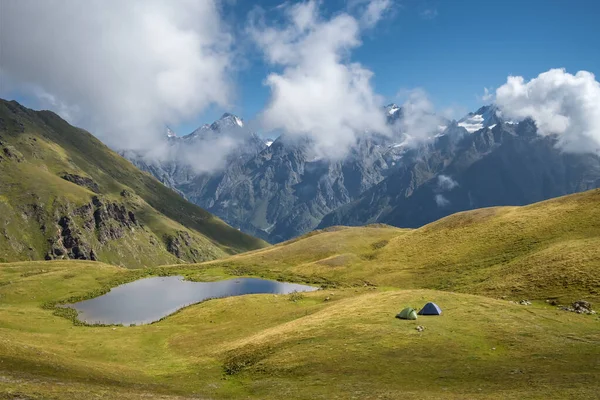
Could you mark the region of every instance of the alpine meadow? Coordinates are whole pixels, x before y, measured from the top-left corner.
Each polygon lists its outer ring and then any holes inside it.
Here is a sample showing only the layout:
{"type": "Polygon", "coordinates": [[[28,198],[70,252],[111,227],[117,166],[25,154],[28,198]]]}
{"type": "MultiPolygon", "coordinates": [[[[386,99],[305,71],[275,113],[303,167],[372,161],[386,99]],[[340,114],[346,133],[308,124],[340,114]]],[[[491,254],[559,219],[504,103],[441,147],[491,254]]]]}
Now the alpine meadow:
{"type": "Polygon", "coordinates": [[[600,390],[600,133],[600,54],[597,49],[599,3],[593,0],[553,1],[311,0],[241,2],[221,0],[0,0],[0,400],[134,399],[596,399],[600,390]]]}

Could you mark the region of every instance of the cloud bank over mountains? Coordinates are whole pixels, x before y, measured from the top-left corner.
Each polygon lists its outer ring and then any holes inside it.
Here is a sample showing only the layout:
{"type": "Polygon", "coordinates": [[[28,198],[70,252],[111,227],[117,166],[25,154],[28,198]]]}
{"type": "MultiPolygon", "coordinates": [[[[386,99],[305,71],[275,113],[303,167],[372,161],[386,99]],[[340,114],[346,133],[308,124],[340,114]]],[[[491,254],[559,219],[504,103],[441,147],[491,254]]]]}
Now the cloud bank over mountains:
{"type": "Polygon", "coordinates": [[[8,0],[3,2],[0,17],[0,37],[2,52],[0,67],[4,81],[11,86],[29,87],[30,94],[37,95],[41,106],[60,112],[73,123],[86,127],[115,148],[132,148],[151,145],[164,133],[165,124],[173,124],[196,115],[213,103],[226,108],[230,104],[232,92],[231,71],[233,38],[222,20],[218,4],[215,0],[192,1],[128,0],[30,0],[26,1],[8,0]]]}
{"type": "Polygon", "coordinates": [[[532,118],[536,123],[539,133],[543,135],[556,134],[560,137],[558,145],[566,151],[573,152],[581,152],[600,151],[600,84],[592,73],[584,71],[580,71],[573,75],[562,69],[552,69],[527,82],[522,76],[509,76],[506,83],[496,90],[496,103],[506,117],[521,120],[528,117],[532,118]]]}
{"type": "MultiPolygon", "coordinates": [[[[0,17],[0,87],[0,95],[7,96],[16,89],[37,98],[40,106],[54,110],[74,124],[87,128],[114,149],[146,151],[149,157],[160,159],[178,157],[164,142],[165,125],[174,125],[193,118],[214,106],[224,109],[231,107],[234,99],[236,68],[250,51],[258,50],[271,70],[263,81],[270,90],[270,98],[258,119],[248,124],[253,128],[283,132],[289,137],[310,137],[318,157],[342,158],[356,139],[368,131],[388,135],[407,134],[407,146],[430,140],[439,131],[441,120],[424,90],[412,90],[403,105],[403,117],[394,127],[386,123],[382,97],[376,93],[371,82],[374,72],[352,60],[352,52],[362,45],[361,38],[387,16],[401,11],[393,0],[352,0],[344,10],[329,14],[322,9],[323,3],[315,0],[283,4],[270,10],[254,9],[242,34],[249,36],[255,48],[238,48],[236,30],[225,20],[219,0],[130,0],[126,2],[115,0],[4,0],[0,17]]],[[[600,85],[592,73],[581,71],[573,75],[561,69],[552,69],[529,81],[521,77],[511,77],[495,91],[486,88],[484,101],[495,101],[506,118],[517,120],[532,117],[542,135],[558,134],[561,148],[572,153],[600,150],[600,85]]],[[[241,139],[239,135],[224,135],[204,147],[187,149],[185,158],[198,170],[205,171],[220,167],[241,139]]]]}
{"type": "Polygon", "coordinates": [[[374,91],[370,83],[373,73],[358,63],[349,61],[349,51],[361,45],[360,35],[363,30],[374,26],[392,2],[378,0],[370,2],[361,15],[356,17],[344,12],[327,19],[322,17],[317,0],[308,2],[281,6],[278,11],[284,13],[285,23],[279,26],[270,25],[265,22],[264,11],[258,12],[248,31],[269,64],[283,68],[282,72],[269,74],[264,82],[271,88],[271,99],[260,117],[265,129],[280,129],[292,136],[306,136],[312,139],[318,156],[341,157],[357,138],[367,130],[387,133],[389,129],[382,111],[383,101],[374,91]]]}

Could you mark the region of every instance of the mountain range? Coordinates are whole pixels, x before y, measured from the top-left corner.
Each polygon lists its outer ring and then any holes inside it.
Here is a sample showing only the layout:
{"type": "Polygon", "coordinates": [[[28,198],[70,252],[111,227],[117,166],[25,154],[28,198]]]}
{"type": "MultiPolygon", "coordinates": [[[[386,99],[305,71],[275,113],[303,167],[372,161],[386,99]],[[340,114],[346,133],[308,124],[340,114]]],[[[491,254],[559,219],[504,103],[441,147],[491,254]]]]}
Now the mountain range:
{"type": "MultiPolygon", "coordinates": [[[[203,126],[187,136],[177,137],[171,133],[167,139],[173,155],[168,161],[151,161],[136,153],[130,152],[123,154],[142,170],[148,171],[169,187],[242,231],[273,243],[284,241],[314,229],[335,225],[361,225],[379,222],[401,227],[417,227],[452,213],[481,207],[507,205],[524,205],[550,198],[600,187],[600,159],[597,155],[565,153],[556,146],[556,137],[538,135],[535,123],[529,119],[518,122],[503,119],[498,109],[492,104],[469,114],[457,121],[438,118],[439,128],[426,140],[415,142],[408,131],[397,130],[392,137],[374,133],[362,135],[341,161],[314,157],[310,139],[292,138],[284,134],[273,141],[265,141],[245,127],[241,118],[228,113],[212,124],[203,126]],[[182,149],[190,149],[210,143],[223,134],[232,136],[232,132],[239,139],[228,155],[222,168],[211,171],[195,171],[189,156],[182,156],[182,149]]],[[[384,110],[390,126],[402,126],[405,112],[402,107],[390,103],[384,110]]]]}

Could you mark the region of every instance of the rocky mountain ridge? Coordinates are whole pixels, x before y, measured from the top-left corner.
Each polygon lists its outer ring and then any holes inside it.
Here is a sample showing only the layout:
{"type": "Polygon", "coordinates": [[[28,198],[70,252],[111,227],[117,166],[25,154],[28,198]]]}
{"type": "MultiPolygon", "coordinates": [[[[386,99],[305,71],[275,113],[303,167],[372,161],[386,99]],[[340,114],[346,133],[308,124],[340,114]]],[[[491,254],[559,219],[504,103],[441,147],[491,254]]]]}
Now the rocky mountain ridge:
{"type": "MultiPolygon", "coordinates": [[[[395,133],[392,137],[372,133],[361,136],[343,160],[316,159],[312,153],[310,140],[301,140],[283,135],[268,145],[254,133],[245,130],[245,139],[229,155],[225,168],[209,173],[196,173],[177,159],[161,165],[130,157],[137,166],[149,172],[196,204],[200,205],[241,230],[274,243],[288,239],[316,228],[339,224],[354,225],[382,222],[400,226],[416,226],[457,211],[494,205],[522,205],[599,186],[598,157],[593,155],[565,154],[555,147],[555,138],[538,136],[535,125],[530,119],[520,123],[504,120],[495,105],[485,106],[457,121],[450,121],[439,118],[439,127],[428,139],[415,142],[407,131],[401,129],[405,111],[393,103],[383,109],[395,133]],[[545,189],[526,190],[537,186],[537,179],[547,180],[545,189]],[[443,190],[439,188],[440,183],[452,188],[443,190]],[[532,181],[515,184],[526,177],[532,181]],[[493,194],[485,197],[481,192],[486,190],[493,194]],[[468,180],[464,181],[462,174],[468,174],[468,180]],[[493,192],[493,186],[504,188],[493,192]],[[522,171],[514,169],[518,162],[522,171]],[[453,197],[462,192],[460,200],[453,197]]],[[[198,142],[201,138],[218,135],[224,126],[241,132],[243,125],[239,117],[226,113],[219,121],[201,127],[193,133],[178,139],[198,142]]]]}

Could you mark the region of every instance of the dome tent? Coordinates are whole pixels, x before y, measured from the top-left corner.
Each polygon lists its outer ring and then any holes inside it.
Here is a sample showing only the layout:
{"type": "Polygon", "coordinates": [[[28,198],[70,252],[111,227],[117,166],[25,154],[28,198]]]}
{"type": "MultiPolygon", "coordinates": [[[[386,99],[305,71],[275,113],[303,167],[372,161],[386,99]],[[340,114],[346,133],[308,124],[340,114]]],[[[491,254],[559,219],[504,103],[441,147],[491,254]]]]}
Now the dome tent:
{"type": "Polygon", "coordinates": [[[418,313],[418,315],[441,315],[442,311],[440,307],[436,304],[432,302],[428,302],[418,313]]]}
{"type": "Polygon", "coordinates": [[[396,318],[403,319],[411,320],[415,320],[417,319],[417,315],[416,311],[412,308],[410,307],[406,307],[408,308],[403,309],[400,313],[396,315],[396,318]]]}

